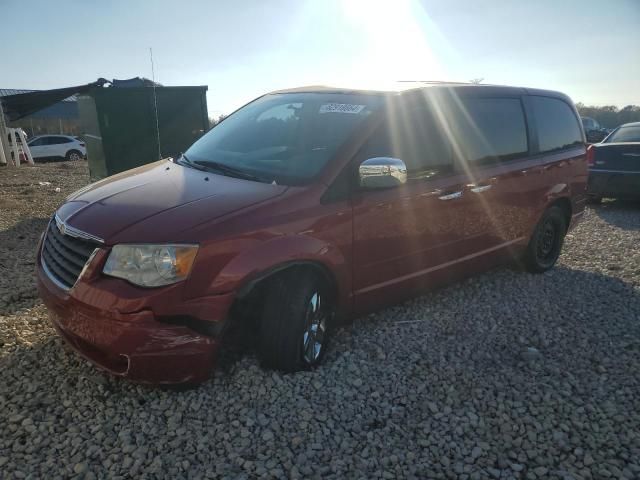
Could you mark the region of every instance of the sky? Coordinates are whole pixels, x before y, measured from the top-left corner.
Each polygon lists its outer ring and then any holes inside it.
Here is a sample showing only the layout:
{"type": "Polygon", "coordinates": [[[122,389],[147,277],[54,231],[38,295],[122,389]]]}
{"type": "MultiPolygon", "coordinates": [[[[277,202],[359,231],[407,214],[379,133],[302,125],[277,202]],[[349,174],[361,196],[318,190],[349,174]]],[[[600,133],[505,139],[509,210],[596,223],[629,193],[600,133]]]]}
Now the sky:
{"type": "Polygon", "coordinates": [[[108,0],[99,2],[80,0],[37,1],[33,0],[0,0],[2,14],[0,76],[0,88],[49,89],[89,83],[99,77],[124,79],[139,76],[152,78],[149,48],[153,48],[156,81],[166,85],[207,85],[209,116],[227,114],[265,92],[283,88],[317,84],[372,88],[391,88],[400,80],[467,81],[480,78],[486,83],[553,89],[567,93],[574,101],[592,105],[640,105],[640,0],[484,0],[234,0],[196,1],[154,0],[140,1],[108,0]]]}

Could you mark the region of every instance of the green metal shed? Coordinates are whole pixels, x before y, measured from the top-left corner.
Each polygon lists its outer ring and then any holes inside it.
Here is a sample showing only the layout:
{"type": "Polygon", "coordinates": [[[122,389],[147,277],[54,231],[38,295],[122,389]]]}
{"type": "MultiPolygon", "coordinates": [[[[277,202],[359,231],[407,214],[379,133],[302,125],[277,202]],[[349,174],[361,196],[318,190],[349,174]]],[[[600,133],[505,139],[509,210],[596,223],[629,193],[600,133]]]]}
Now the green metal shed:
{"type": "Polygon", "coordinates": [[[78,97],[78,103],[81,126],[87,147],[87,153],[91,179],[96,180],[185,151],[190,145],[207,131],[209,124],[206,100],[207,86],[183,86],[163,87],[141,86],[137,87],[118,87],[96,88],[78,97]]]}

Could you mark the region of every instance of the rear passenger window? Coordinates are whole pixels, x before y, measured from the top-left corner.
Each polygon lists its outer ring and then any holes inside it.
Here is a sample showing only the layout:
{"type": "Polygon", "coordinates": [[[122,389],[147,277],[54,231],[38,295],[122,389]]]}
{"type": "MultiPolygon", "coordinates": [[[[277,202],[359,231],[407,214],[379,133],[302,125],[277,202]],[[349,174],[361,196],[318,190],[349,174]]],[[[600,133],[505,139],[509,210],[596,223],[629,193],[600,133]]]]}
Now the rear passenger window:
{"type": "Polygon", "coordinates": [[[443,133],[431,113],[421,108],[394,108],[388,113],[387,118],[376,130],[360,151],[362,160],[375,157],[391,157],[398,158],[404,161],[407,167],[408,179],[416,181],[442,176],[453,172],[453,163],[451,149],[443,133]]]}
{"type": "Polygon", "coordinates": [[[563,101],[555,98],[536,96],[531,96],[530,98],[538,134],[538,139],[540,152],[552,152],[583,144],[582,133],[577,119],[571,108],[563,101]]]}
{"type": "Polygon", "coordinates": [[[484,165],[526,156],[528,151],[527,132],[523,110],[520,100],[515,98],[469,98],[453,102],[450,118],[446,120],[451,126],[457,144],[456,151],[458,157],[467,164],[484,165]]]}

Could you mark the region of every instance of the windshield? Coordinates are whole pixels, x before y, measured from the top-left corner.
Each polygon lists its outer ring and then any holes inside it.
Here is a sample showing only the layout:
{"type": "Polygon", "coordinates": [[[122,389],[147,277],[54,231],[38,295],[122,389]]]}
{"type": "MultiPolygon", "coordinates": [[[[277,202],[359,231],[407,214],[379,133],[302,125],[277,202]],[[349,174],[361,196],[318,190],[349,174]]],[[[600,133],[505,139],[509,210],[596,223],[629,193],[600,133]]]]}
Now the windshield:
{"type": "Polygon", "coordinates": [[[635,142],[640,142],[640,125],[635,126],[620,127],[615,131],[606,139],[605,143],[635,142]]]}
{"type": "MultiPolygon", "coordinates": [[[[318,93],[287,93],[265,95],[232,114],[191,146],[185,154],[190,162],[205,166],[209,163],[214,171],[223,171],[219,167],[228,167],[266,181],[282,184],[302,184],[307,182],[321,170],[355,129],[382,104],[382,97],[364,94],[318,93]]],[[[226,169],[227,175],[232,170],[226,169]]]]}

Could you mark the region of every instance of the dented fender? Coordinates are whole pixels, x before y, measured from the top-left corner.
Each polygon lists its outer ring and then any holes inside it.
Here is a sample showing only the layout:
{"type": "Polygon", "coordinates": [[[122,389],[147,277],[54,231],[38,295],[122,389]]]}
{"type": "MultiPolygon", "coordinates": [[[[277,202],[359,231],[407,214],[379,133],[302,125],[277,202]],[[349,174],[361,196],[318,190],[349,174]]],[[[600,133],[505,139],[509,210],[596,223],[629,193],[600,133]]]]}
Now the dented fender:
{"type": "Polygon", "coordinates": [[[343,296],[338,300],[343,307],[349,300],[343,292],[351,292],[351,279],[349,267],[343,253],[335,246],[320,239],[304,235],[285,235],[261,242],[244,251],[235,257],[216,275],[211,288],[212,293],[235,292],[244,292],[253,283],[275,272],[296,264],[316,264],[322,267],[329,273],[336,284],[336,289],[343,296]]]}

